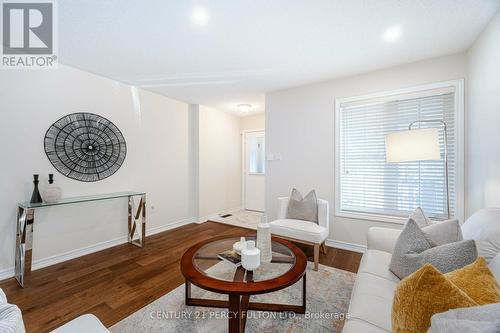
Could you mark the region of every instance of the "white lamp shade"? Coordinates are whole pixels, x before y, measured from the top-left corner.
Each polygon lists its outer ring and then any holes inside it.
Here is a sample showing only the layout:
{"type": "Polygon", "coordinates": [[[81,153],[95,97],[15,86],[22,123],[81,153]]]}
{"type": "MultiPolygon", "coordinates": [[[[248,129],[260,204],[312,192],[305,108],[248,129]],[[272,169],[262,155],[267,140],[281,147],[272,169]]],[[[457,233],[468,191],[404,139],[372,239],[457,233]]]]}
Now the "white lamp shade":
{"type": "Polygon", "coordinates": [[[438,132],[438,128],[428,128],[424,129],[416,129],[397,132],[386,135],[385,139],[386,151],[386,160],[388,163],[416,161],[435,160],[440,160],[440,149],[438,132]]]}

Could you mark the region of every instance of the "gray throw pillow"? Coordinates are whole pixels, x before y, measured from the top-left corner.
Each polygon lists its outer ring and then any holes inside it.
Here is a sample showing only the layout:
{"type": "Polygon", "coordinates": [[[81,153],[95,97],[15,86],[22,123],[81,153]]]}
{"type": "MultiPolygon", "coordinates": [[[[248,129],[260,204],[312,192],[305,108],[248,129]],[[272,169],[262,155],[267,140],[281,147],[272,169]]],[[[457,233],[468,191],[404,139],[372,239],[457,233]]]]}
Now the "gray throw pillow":
{"type": "MultiPolygon", "coordinates": [[[[415,256],[419,258],[420,261],[419,266],[416,270],[426,264],[429,263],[438,269],[441,273],[447,273],[463,267],[474,262],[478,258],[476,243],[472,240],[465,240],[437,246],[427,250],[415,256]]],[[[410,253],[409,257],[413,256],[410,253]]]]}
{"type": "Polygon", "coordinates": [[[421,228],[432,247],[436,246],[459,241],[463,240],[461,228],[458,220],[456,219],[433,223],[430,225],[421,228]]]}
{"type": "Polygon", "coordinates": [[[409,216],[409,218],[415,221],[420,228],[421,226],[421,228],[432,224],[432,223],[425,215],[422,209],[423,208],[417,207],[413,213],[409,216]]]}
{"type": "Polygon", "coordinates": [[[425,235],[416,222],[411,217],[405,225],[401,233],[396,242],[390,264],[389,269],[392,272],[401,279],[409,275],[418,269],[418,266],[420,262],[419,258],[409,255],[415,255],[431,248],[431,247],[425,235]]]}
{"type": "Polygon", "coordinates": [[[395,275],[402,279],[411,274],[427,263],[431,264],[443,273],[446,273],[455,270],[471,263],[477,258],[477,250],[474,241],[460,241],[441,245],[433,247],[428,240],[428,237],[413,219],[409,219],[405,226],[396,243],[389,268],[395,275]]]}
{"type": "Polygon", "coordinates": [[[409,218],[416,222],[418,226],[422,229],[432,247],[448,243],[459,241],[463,239],[461,228],[459,222],[455,219],[451,220],[439,221],[432,221],[428,218],[426,216],[421,207],[417,207],[413,213],[411,214],[409,218]]]}
{"type": "Polygon", "coordinates": [[[496,333],[500,332],[500,303],[495,303],[493,304],[464,308],[452,309],[445,312],[438,313],[433,315],[431,321],[431,326],[427,333],[445,333],[449,332],[460,333],[496,333]]]}
{"type": "Polygon", "coordinates": [[[287,214],[287,219],[294,219],[308,221],[318,223],[318,210],[316,192],[312,190],[303,198],[300,192],[294,188],[289,199],[287,214]]]}

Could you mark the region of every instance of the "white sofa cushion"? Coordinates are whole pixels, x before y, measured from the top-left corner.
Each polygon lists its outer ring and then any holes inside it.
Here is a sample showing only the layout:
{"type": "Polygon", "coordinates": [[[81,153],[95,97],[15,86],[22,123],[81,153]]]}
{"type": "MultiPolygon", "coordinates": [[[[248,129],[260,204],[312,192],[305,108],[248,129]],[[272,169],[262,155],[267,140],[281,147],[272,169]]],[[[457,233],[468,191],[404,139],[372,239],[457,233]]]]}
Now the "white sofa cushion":
{"type": "Polygon", "coordinates": [[[476,212],[470,217],[467,220],[462,226],[463,238],[467,240],[475,240],[478,250],[478,255],[484,257],[489,262],[493,259],[500,250],[500,208],[485,208],[476,212]]]}
{"type": "Polygon", "coordinates": [[[389,332],[378,327],[359,319],[354,318],[349,320],[345,323],[345,324],[343,328],[342,333],[384,333],[389,332]]]}
{"type": "Polygon", "coordinates": [[[389,270],[389,265],[392,257],[391,253],[386,252],[377,250],[367,250],[364,254],[361,261],[359,266],[358,273],[369,273],[396,283],[397,283],[401,280],[389,270]]]}
{"type": "Polygon", "coordinates": [[[390,332],[392,327],[391,322],[392,306],[394,294],[397,284],[396,282],[368,273],[358,273],[352,295],[349,311],[350,317],[359,319],[369,323],[382,329],[390,332]]]}
{"type": "Polygon", "coordinates": [[[393,252],[395,245],[402,231],[403,230],[397,229],[378,227],[372,227],[368,229],[367,238],[367,249],[373,249],[391,253],[393,252]]]}
{"type": "Polygon", "coordinates": [[[110,333],[106,328],[100,321],[97,317],[92,314],[85,314],[75,319],[52,331],[51,333],[90,333],[88,332],[97,333],[110,333]]]}
{"type": "Polygon", "coordinates": [[[269,223],[271,226],[271,233],[275,235],[287,237],[309,242],[320,244],[328,237],[328,230],[324,227],[317,224],[313,222],[291,219],[279,219],[269,223]]]}
{"type": "Polygon", "coordinates": [[[488,263],[489,268],[495,277],[497,283],[500,285],[500,252],[498,252],[495,257],[491,260],[489,264],[488,263]]]}

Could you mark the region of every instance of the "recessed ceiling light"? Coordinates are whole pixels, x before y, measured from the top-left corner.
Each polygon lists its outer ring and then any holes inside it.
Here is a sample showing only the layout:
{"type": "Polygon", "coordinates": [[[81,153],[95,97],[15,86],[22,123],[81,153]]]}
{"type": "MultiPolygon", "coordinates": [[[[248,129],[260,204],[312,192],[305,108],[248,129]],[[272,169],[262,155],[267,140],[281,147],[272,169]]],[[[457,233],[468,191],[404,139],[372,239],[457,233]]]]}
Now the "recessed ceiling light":
{"type": "Polygon", "coordinates": [[[252,105],[250,104],[238,104],[237,106],[239,111],[243,113],[247,113],[251,111],[252,105]]]}
{"type": "Polygon", "coordinates": [[[383,36],[385,42],[394,42],[398,40],[401,36],[402,35],[402,31],[401,27],[397,26],[393,26],[393,27],[388,28],[385,32],[383,36]]]}
{"type": "Polygon", "coordinates": [[[195,8],[192,13],[191,18],[193,22],[200,25],[204,25],[208,20],[208,14],[206,10],[202,8],[195,8]]]}

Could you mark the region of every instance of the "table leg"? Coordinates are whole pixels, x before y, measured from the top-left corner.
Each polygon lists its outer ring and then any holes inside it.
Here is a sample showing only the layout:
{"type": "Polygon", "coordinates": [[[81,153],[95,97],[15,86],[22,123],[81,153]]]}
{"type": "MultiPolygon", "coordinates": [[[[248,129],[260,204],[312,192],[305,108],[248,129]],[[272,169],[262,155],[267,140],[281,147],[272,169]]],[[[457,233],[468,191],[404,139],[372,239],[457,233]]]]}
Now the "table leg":
{"type": "Polygon", "coordinates": [[[305,313],[306,309],[306,297],[307,293],[306,280],[306,273],[304,273],[303,280],[303,293],[302,297],[303,301],[302,304],[303,312],[301,313],[305,313]]]}
{"type": "Polygon", "coordinates": [[[15,272],[15,276],[20,285],[24,288],[28,281],[31,274],[32,264],[32,247],[33,235],[34,213],[34,209],[27,209],[20,207],[18,209],[17,224],[16,247],[15,272]]]}
{"type": "MultiPolygon", "coordinates": [[[[243,295],[241,298],[241,318],[240,322],[241,328],[241,332],[244,333],[246,326],[247,316],[249,303],[250,299],[250,295],[243,295]]],[[[247,271],[246,281],[249,282],[253,282],[253,271],[247,271]]]]}
{"type": "Polygon", "coordinates": [[[141,225],[142,223],[141,242],[141,246],[145,246],[146,236],[146,195],[144,194],[141,199],[142,203],[142,218],[141,225]]]}
{"type": "Polygon", "coordinates": [[[241,326],[241,306],[240,295],[235,295],[231,294],[230,296],[229,294],[229,310],[228,314],[229,320],[228,319],[229,329],[229,333],[242,333],[241,326]]]}
{"type": "Polygon", "coordinates": [[[139,247],[143,247],[145,245],[146,235],[146,195],[141,195],[141,198],[136,211],[135,212],[134,205],[135,207],[133,195],[128,197],[128,242],[139,247]],[[136,231],[140,232],[138,233],[136,241],[136,231]]]}
{"type": "Polygon", "coordinates": [[[185,285],[185,304],[188,305],[191,298],[191,284],[186,278],[185,285]]]}
{"type": "Polygon", "coordinates": [[[129,196],[128,199],[128,242],[131,243],[132,243],[133,238],[132,235],[133,217],[133,206],[134,202],[133,200],[133,196],[129,196]]]}

